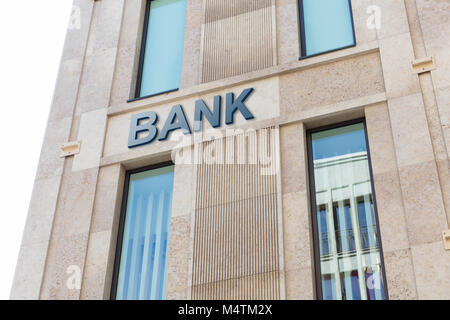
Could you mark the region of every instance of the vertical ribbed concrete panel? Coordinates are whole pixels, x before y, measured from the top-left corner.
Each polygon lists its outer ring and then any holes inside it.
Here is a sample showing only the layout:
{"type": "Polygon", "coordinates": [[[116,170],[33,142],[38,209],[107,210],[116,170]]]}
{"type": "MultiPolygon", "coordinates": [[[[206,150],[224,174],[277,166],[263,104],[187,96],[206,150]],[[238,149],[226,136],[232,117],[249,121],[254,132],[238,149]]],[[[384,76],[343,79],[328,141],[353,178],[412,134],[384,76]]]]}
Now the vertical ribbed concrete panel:
{"type": "Polygon", "coordinates": [[[202,28],[202,82],[208,82],[270,67],[276,64],[276,48],[275,11],[274,0],[204,0],[204,22],[202,28]]]}
{"type": "Polygon", "coordinates": [[[278,136],[275,130],[263,129],[258,131],[203,143],[200,152],[204,162],[197,167],[196,201],[192,275],[192,299],[280,299],[282,289],[280,289],[280,260],[278,183],[278,163],[277,156],[278,136]]]}

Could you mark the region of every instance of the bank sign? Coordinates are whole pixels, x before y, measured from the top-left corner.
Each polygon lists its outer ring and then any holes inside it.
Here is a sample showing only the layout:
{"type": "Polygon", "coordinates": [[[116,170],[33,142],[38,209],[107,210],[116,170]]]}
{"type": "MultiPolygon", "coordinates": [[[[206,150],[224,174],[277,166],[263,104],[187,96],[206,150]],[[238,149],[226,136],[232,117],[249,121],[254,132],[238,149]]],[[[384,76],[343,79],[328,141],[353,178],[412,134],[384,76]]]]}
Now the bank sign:
{"type": "MultiPolygon", "coordinates": [[[[173,106],[160,132],[158,128],[158,113],[150,111],[132,115],[128,144],[128,148],[132,148],[151,143],[157,139],[161,141],[167,140],[169,134],[173,131],[180,130],[185,134],[192,134],[191,127],[185,115],[182,105],[178,104],[173,106]]],[[[212,112],[203,99],[195,100],[194,122],[193,131],[198,132],[202,131],[203,125],[203,117],[207,120],[213,128],[217,128],[221,127],[222,101],[222,97],[218,95],[214,97],[214,102],[212,112]]],[[[234,123],[234,115],[238,110],[246,120],[252,120],[254,117],[245,104],[246,99],[251,95],[254,90],[253,88],[247,88],[235,99],[234,93],[227,93],[225,107],[225,124],[230,125],[234,123]]]]}

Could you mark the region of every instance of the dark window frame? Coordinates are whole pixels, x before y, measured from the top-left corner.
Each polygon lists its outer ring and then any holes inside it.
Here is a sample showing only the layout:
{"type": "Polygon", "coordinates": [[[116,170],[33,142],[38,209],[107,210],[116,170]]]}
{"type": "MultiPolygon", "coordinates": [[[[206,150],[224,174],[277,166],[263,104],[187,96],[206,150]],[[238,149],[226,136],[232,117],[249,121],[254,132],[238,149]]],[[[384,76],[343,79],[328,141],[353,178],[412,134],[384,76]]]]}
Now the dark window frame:
{"type": "Polygon", "coordinates": [[[350,13],[352,30],[353,38],[353,44],[325,51],[310,55],[306,55],[306,37],[304,19],[304,5],[303,0],[298,0],[298,11],[299,25],[300,37],[299,41],[300,45],[300,55],[299,60],[301,60],[321,55],[341,50],[357,46],[356,45],[356,37],[353,12],[352,4],[351,0],[348,0],[349,4],[350,13]]]}
{"type": "Polygon", "coordinates": [[[163,94],[165,94],[179,90],[179,88],[176,88],[144,96],[140,96],[143,74],[143,68],[145,60],[145,55],[150,18],[151,6],[151,2],[155,0],[146,0],[146,4],[144,21],[142,37],[141,42],[141,46],[139,58],[139,62],[137,78],[135,91],[134,98],[127,100],[128,103],[144,99],[163,94]]]}
{"type": "Polygon", "coordinates": [[[157,169],[165,167],[174,165],[173,161],[168,161],[160,163],[139,168],[126,171],[125,176],[124,186],[124,190],[123,194],[119,221],[118,232],[116,245],[112,280],[110,294],[110,300],[116,300],[117,289],[119,273],[121,256],[123,241],[123,236],[126,218],[128,199],[128,195],[131,175],[134,174],[157,169]]]}
{"type": "Polygon", "coordinates": [[[382,243],[375,188],[374,183],[370,150],[365,117],[352,120],[346,121],[310,129],[306,131],[307,148],[308,156],[308,163],[309,195],[311,214],[311,225],[313,245],[314,284],[315,298],[319,300],[323,300],[320,261],[319,235],[318,230],[317,211],[315,185],[312,145],[312,134],[318,132],[342,127],[363,122],[367,152],[369,171],[371,182],[373,207],[376,224],[376,229],[379,236],[380,264],[382,271],[384,294],[385,300],[389,300],[388,289],[386,278],[384,258],[382,243]]]}

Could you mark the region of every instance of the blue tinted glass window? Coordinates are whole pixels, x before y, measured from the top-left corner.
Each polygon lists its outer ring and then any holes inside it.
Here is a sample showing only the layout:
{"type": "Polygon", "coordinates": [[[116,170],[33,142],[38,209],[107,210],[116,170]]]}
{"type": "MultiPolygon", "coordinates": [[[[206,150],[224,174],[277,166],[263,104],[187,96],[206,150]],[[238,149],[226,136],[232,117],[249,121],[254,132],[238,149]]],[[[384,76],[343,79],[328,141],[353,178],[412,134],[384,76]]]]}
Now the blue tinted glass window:
{"type": "Polygon", "coordinates": [[[145,41],[145,53],[143,62],[139,96],[141,97],[177,89],[179,88],[181,79],[182,62],[184,43],[185,15],[186,15],[186,0],[154,0],[150,2],[150,10],[147,28],[147,33],[145,41]]]}
{"type": "Polygon", "coordinates": [[[164,299],[165,293],[166,270],[171,212],[173,183],[173,166],[160,168],[130,175],[125,222],[124,226],[116,298],[126,300],[155,300],[164,299]]]}
{"type": "Polygon", "coordinates": [[[319,249],[317,253],[321,276],[322,299],[362,300],[385,299],[380,244],[373,202],[371,178],[366,141],[364,123],[360,122],[354,124],[312,133],[311,138],[315,204],[315,210],[314,214],[316,223],[315,238],[318,243],[319,249]]]}
{"type": "Polygon", "coordinates": [[[367,152],[366,147],[365,134],[361,123],[341,128],[329,130],[314,134],[313,147],[313,154],[314,160],[318,160],[333,157],[360,152],[367,152]]]}
{"type": "Polygon", "coordinates": [[[353,25],[351,13],[350,0],[302,0],[303,6],[303,15],[304,33],[305,37],[304,41],[305,45],[304,51],[304,55],[308,56],[353,45],[355,42],[353,31],[353,25]]]}

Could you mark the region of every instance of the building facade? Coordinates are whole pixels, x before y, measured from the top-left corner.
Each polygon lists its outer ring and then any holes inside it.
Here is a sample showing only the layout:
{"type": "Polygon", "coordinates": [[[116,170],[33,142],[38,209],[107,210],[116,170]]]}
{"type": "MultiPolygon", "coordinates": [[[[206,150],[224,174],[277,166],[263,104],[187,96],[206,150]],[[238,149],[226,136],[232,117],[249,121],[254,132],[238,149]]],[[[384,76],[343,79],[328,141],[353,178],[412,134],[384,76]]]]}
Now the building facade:
{"type": "Polygon", "coordinates": [[[449,299],[450,295],[450,19],[449,0],[75,0],[11,293],[11,299],[449,299]]]}

